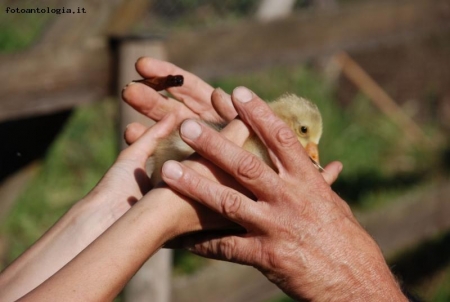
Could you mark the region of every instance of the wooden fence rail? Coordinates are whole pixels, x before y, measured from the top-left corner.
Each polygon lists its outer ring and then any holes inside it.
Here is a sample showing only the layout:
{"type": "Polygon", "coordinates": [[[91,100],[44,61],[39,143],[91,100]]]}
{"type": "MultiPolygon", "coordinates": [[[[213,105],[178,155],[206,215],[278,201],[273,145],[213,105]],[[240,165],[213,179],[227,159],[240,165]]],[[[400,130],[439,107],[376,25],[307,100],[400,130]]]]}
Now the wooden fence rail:
{"type": "MultiPolygon", "coordinates": [[[[295,14],[287,18],[263,24],[254,20],[250,20],[224,28],[192,32],[176,32],[165,40],[169,60],[203,77],[208,78],[239,72],[246,72],[277,64],[293,64],[312,57],[330,54],[342,50],[350,51],[385,43],[397,43],[402,40],[450,29],[450,6],[447,0],[410,0],[406,1],[379,1],[343,7],[330,11],[321,11],[295,14]]],[[[85,101],[92,101],[109,92],[115,93],[115,89],[111,90],[111,73],[114,63],[108,43],[108,33],[121,33],[131,25],[124,21],[123,27],[113,30],[109,27],[97,28],[87,35],[87,39],[76,44],[69,43],[70,47],[53,47],[49,44],[15,55],[0,56],[0,95],[4,96],[0,104],[0,121],[61,110],[85,101]]],[[[129,4],[141,7],[143,0],[133,0],[129,4]]],[[[114,10],[109,15],[112,19],[116,11],[114,10]]]]}

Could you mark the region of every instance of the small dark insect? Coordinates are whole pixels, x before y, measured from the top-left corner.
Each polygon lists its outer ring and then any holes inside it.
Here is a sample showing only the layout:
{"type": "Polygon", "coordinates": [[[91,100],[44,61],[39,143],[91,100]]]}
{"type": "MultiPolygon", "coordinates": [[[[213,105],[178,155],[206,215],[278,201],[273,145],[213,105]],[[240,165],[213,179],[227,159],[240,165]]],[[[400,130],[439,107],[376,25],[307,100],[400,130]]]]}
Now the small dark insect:
{"type": "Polygon", "coordinates": [[[146,78],[139,80],[135,80],[132,82],[142,83],[152,88],[157,91],[165,90],[166,89],[172,87],[178,87],[183,85],[184,81],[184,77],[181,75],[169,75],[165,77],[160,77],[146,78]]]}

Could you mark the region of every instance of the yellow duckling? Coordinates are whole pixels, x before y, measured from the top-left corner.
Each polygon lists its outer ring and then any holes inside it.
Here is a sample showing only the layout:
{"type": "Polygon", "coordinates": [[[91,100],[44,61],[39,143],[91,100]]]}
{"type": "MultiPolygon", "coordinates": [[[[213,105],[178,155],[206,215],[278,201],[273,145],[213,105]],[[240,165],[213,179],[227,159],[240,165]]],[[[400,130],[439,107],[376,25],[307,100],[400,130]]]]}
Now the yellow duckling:
{"type": "MultiPolygon", "coordinates": [[[[310,157],[313,163],[319,170],[323,170],[319,164],[318,144],[322,133],[322,118],[318,107],[310,101],[292,94],[285,94],[272,102],[268,103],[271,109],[286,123],[290,126],[297,136],[299,141],[310,157]]],[[[184,159],[194,152],[181,138],[176,130],[170,137],[160,143],[153,156],[153,169],[148,169],[153,172],[151,178],[154,185],[161,181],[160,171],[164,162],[171,159],[179,161],[184,159]]],[[[274,167],[270,159],[266,148],[256,135],[251,135],[244,144],[243,148],[251,152],[265,161],[269,166],[274,167]]],[[[217,125],[211,125],[218,130],[224,127],[217,125]]]]}

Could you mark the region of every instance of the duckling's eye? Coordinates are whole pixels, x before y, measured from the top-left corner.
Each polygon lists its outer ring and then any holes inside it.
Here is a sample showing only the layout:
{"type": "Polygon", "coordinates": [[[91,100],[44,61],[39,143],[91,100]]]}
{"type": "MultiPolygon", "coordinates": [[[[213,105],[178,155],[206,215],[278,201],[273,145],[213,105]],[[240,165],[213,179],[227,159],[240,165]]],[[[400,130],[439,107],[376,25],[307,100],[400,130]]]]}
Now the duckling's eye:
{"type": "Polygon", "coordinates": [[[302,134],[306,134],[308,132],[308,128],[306,126],[302,126],[300,127],[300,131],[302,134]]]}

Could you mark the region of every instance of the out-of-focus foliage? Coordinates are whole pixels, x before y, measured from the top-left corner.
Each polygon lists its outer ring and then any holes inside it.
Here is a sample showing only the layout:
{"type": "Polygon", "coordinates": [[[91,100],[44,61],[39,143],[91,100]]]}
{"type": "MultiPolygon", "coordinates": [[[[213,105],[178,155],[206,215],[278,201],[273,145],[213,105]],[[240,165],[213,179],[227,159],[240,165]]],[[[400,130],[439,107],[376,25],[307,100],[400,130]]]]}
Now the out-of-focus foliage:
{"type": "Polygon", "coordinates": [[[237,15],[246,15],[253,12],[260,0],[185,0],[159,0],[154,2],[152,9],[158,14],[167,18],[176,18],[195,11],[198,10],[208,9],[213,10],[218,14],[228,12],[237,15]]]}
{"type": "Polygon", "coordinates": [[[173,29],[202,28],[216,26],[242,18],[252,16],[256,10],[259,0],[226,0],[222,1],[216,0],[209,1],[203,0],[158,0],[153,2],[147,16],[143,22],[137,26],[137,30],[152,28],[152,32],[167,32],[173,29]]]}
{"type": "Polygon", "coordinates": [[[0,1],[0,53],[9,53],[26,49],[35,43],[43,32],[46,26],[56,15],[44,13],[24,13],[12,12],[12,9],[29,9],[38,7],[43,8],[48,6],[53,7],[57,5],[58,1],[52,0],[35,1],[31,0],[14,1],[10,0],[0,1]]]}
{"type": "MultiPolygon", "coordinates": [[[[173,29],[200,28],[206,28],[230,23],[247,18],[254,18],[261,0],[157,0],[152,2],[148,15],[144,22],[138,25],[136,29],[141,30],[151,28],[153,32],[167,32],[173,29]]],[[[314,0],[296,0],[293,9],[298,10],[306,9],[314,6],[314,0]]],[[[345,2],[350,1],[367,1],[365,0],[344,0],[345,2]]],[[[337,6],[342,2],[336,0],[337,6]]]]}

